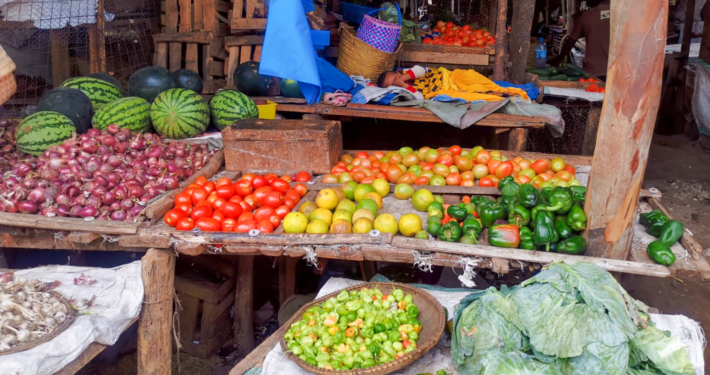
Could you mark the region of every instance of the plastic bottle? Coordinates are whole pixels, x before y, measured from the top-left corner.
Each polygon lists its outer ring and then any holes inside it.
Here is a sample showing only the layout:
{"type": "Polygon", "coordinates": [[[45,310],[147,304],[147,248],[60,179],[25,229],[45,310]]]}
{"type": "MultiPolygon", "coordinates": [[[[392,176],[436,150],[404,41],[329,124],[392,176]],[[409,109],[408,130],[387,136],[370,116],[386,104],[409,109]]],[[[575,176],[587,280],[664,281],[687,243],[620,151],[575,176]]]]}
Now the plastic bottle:
{"type": "Polygon", "coordinates": [[[535,48],[535,68],[539,69],[541,68],[545,68],[547,63],[547,47],[542,37],[540,37],[539,42],[535,48]]]}

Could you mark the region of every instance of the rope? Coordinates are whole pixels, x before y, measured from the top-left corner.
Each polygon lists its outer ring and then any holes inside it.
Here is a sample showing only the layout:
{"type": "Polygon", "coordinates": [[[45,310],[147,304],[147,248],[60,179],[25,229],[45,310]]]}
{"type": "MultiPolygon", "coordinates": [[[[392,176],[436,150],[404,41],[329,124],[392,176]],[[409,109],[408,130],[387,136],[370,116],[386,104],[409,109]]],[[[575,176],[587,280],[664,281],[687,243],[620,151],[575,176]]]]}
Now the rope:
{"type": "Polygon", "coordinates": [[[421,271],[433,273],[433,262],[434,255],[430,252],[420,252],[414,249],[412,252],[414,259],[413,265],[419,268],[421,271]]]}
{"type": "Polygon", "coordinates": [[[321,270],[319,266],[318,265],[318,261],[317,254],[313,246],[302,246],[303,250],[305,251],[305,255],[303,259],[307,260],[307,264],[313,266],[317,270],[321,270]]]}
{"type": "MultiPolygon", "coordinates": [[[[464,269],[464,273],[458,276],[458,280],[465,286],[469,288],[474,288],[476,285],[474,281],[473,281],[476,275],[474,268],[478,266],[480,259],[460,256],[456,264],[460,264],[464,269]]],[[[454,272],[456,274],[455,269],[454,272]]]]}

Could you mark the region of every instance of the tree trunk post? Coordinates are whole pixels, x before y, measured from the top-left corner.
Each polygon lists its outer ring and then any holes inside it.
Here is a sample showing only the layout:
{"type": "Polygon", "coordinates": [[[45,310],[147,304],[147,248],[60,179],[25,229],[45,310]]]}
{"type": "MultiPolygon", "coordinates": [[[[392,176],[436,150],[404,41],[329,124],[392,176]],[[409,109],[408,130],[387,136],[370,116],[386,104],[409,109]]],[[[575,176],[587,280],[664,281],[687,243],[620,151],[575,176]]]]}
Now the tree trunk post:
{"type": "Polygon", "coordinates": [[[668,10],[668,0],[647,0],[641,8],[634,0],[618,0],[611,3],[611,36],[606,97],[603,105],[586,198],[585,210],[589,218],[585,236],[588,242],[589,255],[615,259],[627,259],[632,244],[633,226],[643,175],[647,164],[649,150],[660,100],[668,10]]]}
{"type": "Polygon", "coordinates": [[[235,307],[234,332],[235,343],[240,353],[246,355],[254,349],[253,312],[253,274],[254,256],[240,256],[237,271],[235,307]]]}
{"type": "Polygon", "coordinates": [[[507,0],[498,0],[498,18],[497,20],[495,37],[496,41],[496,49],[494,73],[494,80],[505,80],[505,52],[507,28],[507,0]]]}
{"type": "Polygon", "coordinates": [[[509,57],[511,61],[511,67],[509,77],[511,82],[518,84],[524,83],[530,47],[531,31],[535,8],[535,0],[517,0],[513,2],[513,12],[512,25],[516,25],[511,30],[509,46],[509,57]]]}
{"type": "Polygon", "coordinates": [[[137,350],[138,354],[138,375],[162,375],[171,373],[172,338],[171,333],[172,325],[175,261],[175,256],[173,251],[150,249],[142,259],[142,266],[141,275],[144,285],[145,294],[139,321],[137,350]]]}

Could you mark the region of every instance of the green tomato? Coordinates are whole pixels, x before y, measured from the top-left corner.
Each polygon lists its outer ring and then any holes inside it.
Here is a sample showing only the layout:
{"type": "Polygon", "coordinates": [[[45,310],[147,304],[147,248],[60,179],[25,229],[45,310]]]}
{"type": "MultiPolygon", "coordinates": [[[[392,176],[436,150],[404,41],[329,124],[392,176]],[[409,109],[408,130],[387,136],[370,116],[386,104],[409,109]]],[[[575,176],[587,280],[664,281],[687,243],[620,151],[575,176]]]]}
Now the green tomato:
{"type": "Polygon", "coordinates": [[[413,150],[411,147],[403,147],[398,150],[398,152],[403,156],[404,156],[414,151],[413,150]]]}
{"type": "Polygon", "coordinates": [[[432,186],[446,186],[446,182],[445,178],[439,175],[435,175],[433,176],[432,176],[429,182],[429,185],[432,186]]]}
{"type": "Polygon", "coordinates": [[[418,333],[413,331],[414,332],[409,333],[408,335],[408,339],[413,342],[417,341],[419,337],[418,338],[418,333]]]}
{"type": "Polygon", "coordinates": [[[358,317],[358,315],[356,311],[349,311],[346,315],[346,319],[348,323],[355,321],[358,317]]]}
{"type": "Polygon", "coordinates": [[[581,182],[574,178],[569,181],[568,182],[569,186],[581,186],[581,182]]]}
{"type": "Polygon", "coordinates": [[[470,155],[474,157],[476,156],[479,151],[483,150],[485,149],[481,146],[477,146],[473,148],[472,148],[470,152],[470,155]]]}
{"type": "Polygon", "coordinates": [[[379,300],[375,300],[377,301],[374,301],[372,305],[377,309],[380,310],[382,309],[382,302],[379,300]]]}
{"type": "Polygon", "coordinates": [[[553,185],[551,181],[544,181],[538,184],[540,189],[553,185]]]}
{"type": "Polygon", "coordinates": [[[414,173],[418,178],[422,172],[422,170],[420,166],[415,164],[416,165],[412,165],[408,168],[408,172],[411,172],[414,173]]]}
{"type": "Polygon", "coordinates": [[[536,175],[534,171],[530,168],[527,168],[520,170],[518,173],[519,176],[526,176],[532,180],[535,176],[536,175]]]}
{"type": "Polygon", "coordinates": [[[395,342],[392,344],[392,348],[397,352],[399,352],[403,350],[403,344],[400,342],[395,342]]]}

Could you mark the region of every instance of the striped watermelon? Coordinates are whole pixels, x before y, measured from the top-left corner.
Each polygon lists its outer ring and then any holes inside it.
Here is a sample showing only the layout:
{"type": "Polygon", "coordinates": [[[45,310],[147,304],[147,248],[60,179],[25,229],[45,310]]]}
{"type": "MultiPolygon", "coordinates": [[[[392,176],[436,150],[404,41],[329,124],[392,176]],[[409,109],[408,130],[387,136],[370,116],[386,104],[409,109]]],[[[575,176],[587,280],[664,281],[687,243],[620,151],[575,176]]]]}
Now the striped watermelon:
{"type": "Polygon", "coordinates": [[[210,102],[211,113],[214,124],[220,129],[222,129],[241,119],[258,118],[259,112],[257,107],[253,100],[246,95],[235,90],[223,90],[214,95],[210,102]]]}
{"type": "Polygon", "coordinates": [[[122,128],[127,128],[134,132],[146,132],[151,129],[150,114],[150,104],[145,99],[137,97],[124,97],[116,100],[102,107],[94,116],[92,122],[93,127],[98,129],[105,130],[108,125],[115,124],[122,128]]]}
{"type": "Polygon", "coordinates": [[[150,115],[155,129],[159,134],[172,139],[183,139],[192,137],[204,133],[210,121],[210,111],[208,105],[199,94],[191,90],[183,89],[170,89],[161,93],[156,97],[151,106],[150,115]]]}
{"type": "Polygon", "coordinates": [[[67,80],[60,85],[64,87],[77,89],[85,93],[91,101],[95,111],[107,104],[124,96],[121,89],[112,84],[98,78],[86,77],[75,77],[67,80]]]}
{"type": "Polygon", "coordinates": [[[15,135],[17,149],[21,152],[36,155],[40,154],[49,147],[53,145],[60,144],[65,140],[72,137],[72,133],[77,132],[72,120],[60,113],[51,111],[41,111],[33,114],[24,119],[18,128],[15,135]]]}

